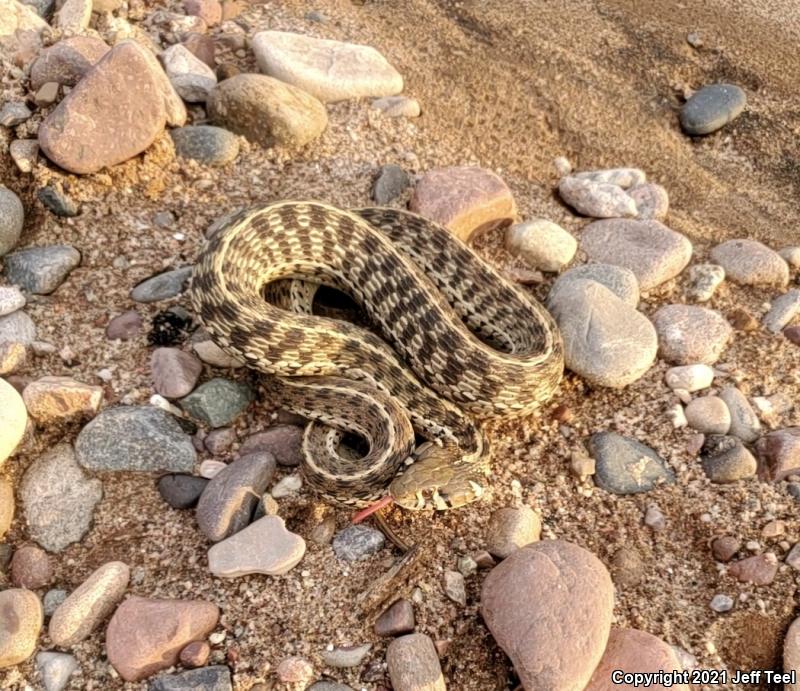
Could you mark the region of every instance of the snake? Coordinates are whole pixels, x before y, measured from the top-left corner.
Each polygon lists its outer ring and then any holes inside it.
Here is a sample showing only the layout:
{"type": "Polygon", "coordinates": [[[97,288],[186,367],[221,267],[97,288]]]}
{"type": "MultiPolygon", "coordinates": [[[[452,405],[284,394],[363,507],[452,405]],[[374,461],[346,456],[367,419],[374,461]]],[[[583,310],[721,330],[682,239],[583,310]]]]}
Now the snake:
{"type": "Polygon", "coordinates": [[[193,269],[189,298],[202,326],[221,349],[262,374],[267,394],[307,421],[303,434],[301,471],[306,483],[326,500],[359,509],[383,500],[411,510],[459,508],[484,496],[490,474],[491,446],[485,429],[488,420],[525,416],[553,396],[564,369],[563,344],[556,324],[545,308],[527,291],[508,280],[447,228],[410,211],[381,207],[344,210],[321,202],[287,200],[238,212],[208,239],[193,269]],[[345,320],[314,307],[321,292],[332,289],[354,303],[365,319],[345,320]]]}

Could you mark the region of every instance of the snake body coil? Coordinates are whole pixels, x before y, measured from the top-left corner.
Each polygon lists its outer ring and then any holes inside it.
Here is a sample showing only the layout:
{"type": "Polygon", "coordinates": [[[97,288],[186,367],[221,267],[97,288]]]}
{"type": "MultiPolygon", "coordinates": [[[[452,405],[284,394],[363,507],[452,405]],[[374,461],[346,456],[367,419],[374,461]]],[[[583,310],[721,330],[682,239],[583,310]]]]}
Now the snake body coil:
{"type": "Polygon", "coordinates": [[[394,209],[370,208],[348,212],[315,202],[283,202],[239,214],[211,238],[194,270],[190,297],[200,320],[220,347],[265,374],[285,407],[311,420],[304,435],[304,473],[309,484],[328,498],[353,506],[367,505],[389,491],[396,502],[408,508],[454,508],[480,497],[490,456],[479,421],[485,418],[525,414],[547,399],[558,385],[563,368],[562,346],[555,323],[539,302],[508,282],[447,230],[416,215],[394,209]],[[353,323],[312,313],[313,294],[321,284],[348,294],[366,314],[373,331],[353,323]],[[369,450],[359,459],[340,442],[346,432],[364,439],[369,450]],[[415,447],[415,433],[433,443],[415,447]]]}

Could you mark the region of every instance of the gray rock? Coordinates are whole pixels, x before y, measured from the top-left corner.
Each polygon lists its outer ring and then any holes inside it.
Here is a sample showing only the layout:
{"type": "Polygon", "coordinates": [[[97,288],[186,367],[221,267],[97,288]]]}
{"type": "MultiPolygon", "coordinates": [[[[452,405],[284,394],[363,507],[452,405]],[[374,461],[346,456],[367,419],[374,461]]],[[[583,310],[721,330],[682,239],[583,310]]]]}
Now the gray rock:
{"type": "Polygon", "coordinates": [[[567,176],[561,179],[558,187],[561,198],[581,215],[597,218],[635,217],[638,213],[635,202],[620,186],[586,179],[582,179],[572,176],[567,176]]]}
{"type": "Polygon", "coordinates": [[[26,304],[26,300],[24,296],[16,286],[0,286],[0,318],[23,308],[26,304]]]}
{"type": "Polygon", "coordinates": [[[37,196],[44,206],[55,215],[61,217],[74,217],[78,215],[79,211],[79,207],[70,196],[65,193],[60,184],[49,184],[38,191],[37,196]]]}
{"type": "Polygon", "coordinates": [[[166,73],[174,89],[183,100],[192,103],[205,103],[209,93],[217,84],[216,76],[212,68],[197,57],[183,44],[173,44],[163,51],[161,58],[166,73]]]}
{"type": "Polygon", "coordinates": [[[74,268],[78,266],[81,260],[81,255],[75,248],[65,245],[44,246],[19,250],[8,255],[4,258],[6,275],[9,281],[20,286],[24,290],[30,293],[44,295],[50,294],[56,290],[74,268]]]}
{"type": "Polygon", "coordinates": [[[372,192],[373,200],[380,205],[384,205],[389,203],[401,195],[407,189],[411,186],[411,181],[405,170],[399,166],[392,164],[388,164],[381,167],[379,174],[374,184],[372,192]]]}
{"type": "Polygon", "coordinates": [[[6,187],[0,185],[0,257],[11,251],[19,241],[24,223],[24,208],[18,196],[6,187]]]}
{"type": "Polygon", "coordinates": [[[72,543],[80,541],[90,528],[94,510],[104,494],[101,480],[87,477],[78,465],[74,451],[70,444],[59,444],[34,461],[25,473],[21,485],[20,494],[30,536],[49,552],[60,552],[72,543]]]}
{"type": "Polygon", "coordinates": [[[187,396],[180,400],[181,407],[196,419],[201,420],[213,427],[220,427],[230,424],[240,413],[244,411],[253,399],[253,392],[246,384],[222,378],[214,378],[200,386],[187,396]]]}
{"type": "Polygon", "coordinates": [[[188,266],[155,275],[136,285],[130,294],[132,300],[142,303],[151,303],[175,297],[184,291],[192,272],[192,267],[188,266]]]}
{"type": "Polygon", "coordinates": [[[27,346],[32,344],[36,339],[36,329],[35,325],[28,315],[22,311],[19,310],[4,316],[0,317],[0,343],[7,342],[13,342],[20,343],[27,346]]]}
{"type": "Polygon", "coordinates": [[[712,599],[709,606],[714,612],[723,613],[729,611],[734,607],[734,599],[725,594],[717,593],[712,599]]]}
{"type": "Polygon", "coordinates": [[[754,476],[757,468],[757,462],[750,452],[745,448],[740,439],[732,436],[714,435],[709,435],[706,439],[702,449],[701,461],[704,471],[712,482],[722,484],[735,482],[741,479],[746,479],[754,476]]]}
{"type": "Polygon", "coordinates": [[[332,544],[335,553],[337,557],[346,561],[358,561],[378,552],[385,546],[385,535],[380,531],[361,524],[349,526],[335,535],[332,544]]]}
{"type": "Polygon", "coordinates": [[[726,403],[731,415],[730,435],[737,437],[747,443],[754,442],[761,434],[761,424],[755,412],[744,394],[735,387],[725,387],[718,396],[726,403]]]}
{"type": "Polygon", "coordinates": [[[360,665],[373,646],[369,642],[361,645],[335,648],[332,650],[324,650],[321,655],[326,665],[336,668],[351,668],[360,665]]]}
{"type": "Polygon", "coordinates": [[[612,432],[602,432],[592,435],[589,441],[589,449],[596,462],[595,483],[604,490],[617,494],[628,494],[649,491],[662,482],[672,484],[676,481],[673,472],[655,451],[638,441],[612,432]]]}
{"type": "Polygon", "coordinates": [[[630,270],[609,264],[593,263],[571,268],[557,278],[550,289],[549,300],[552,300],[557,291],[576,280],[583,279],[595,281],[603,285],[607,288],[624,302],[635,308],[639,301],[639,286],[635,275],[630,270]]]}
{"type": "Polygon", "coordinates": [[[757,241],[749,239],[734,239],[718,245],[711,250],[710,256],[713,261],[723,267],[727,277],[735,282],[745,285],[768,285],[785,286],[789,279],[789,272],[787,263],[779,254],[768,247],[757,241]]]}
{"type": "Polygon", "coordinates": [[[177,348],[162,347],[154,350],[151,359],[151,369],[154,387],[158,394],[167,398],[180,398],[189,394],[195,387],[202,371],[202,363],[194,356],[177,348]]]}
{"type": "Polygon", "coordinates": [[[633,199],[636,204],[638,213],[637,218],[644,220],[654,220],[663,221],[668,212],[669,206],[669,197],[666,190],[663,186],[653,183],[645,183],[633,187],[627,190],[627,194],[633,199]]]}
{"type": "Polygon", "coordinates": [[[233,691],[233,687],[229,667],[221,665],[215,665],[207,667],[196,669],[174,674],[161,676],[152,681],[149,686],[149,691],[233,691]]]}
{"type": "Polygon", "coordinates": [[[729,84],[712,84],[704,87],[697,91],[684,105],[681,110],[680,117],[681,126],[685,132],[691,135],[705,135],[714,132],[733,120],[744,110],[746,103],[746,94],[740,87],[729,84]]]}
{"type": "Polygon", "coordinates": [[[719,312],[699,306],[674,304],[662,307],[653,315],[652,320],[658,334],[659,353],[665,360],[679,365],[697,363],[712,364],[717,361],[725,348],[733,332],[732,328],[719,312]]]}
{"type": "Polygon", "coordinates": [[[118,315],[111,319],[106,328],[106,337],[110,340],[129,340],[137,336],[141,330],[142,326],[142,320],[140,315],[135,310],[131,310],[118,315]]]}
{"type": "Polygon", "coordinates": [[[727,405],[718,396],[705,396],[694,399],[686,406],[685,413],[689,426],[698,431],[707,434],[725,435],[730,430],[731,416],[727,405]]]}
{"type": "Polygon", "coordinates": [[[655,358],[657,350],[656,330],[646,317],[624,302],[604,286],[594,281],[583,279],[576,279],[555,293],[547,304],[561,331],[564,344],[566,366],[595,385],[621,388],[637,380],[649,369],[655,358]]]}
{"type": "Polygon", "coordinates": [[[605,169],[577,172],[573,174],[573,177],[599,183],[612,184],[626,189],[644,184],[646,180],[646,175],[642,170],[635,168],[612,168],[610,169],[605,169]]]}
{"type": "Polygon", "coordinates": [[[180,509],[192,508],[197,504],[200,497],[209,482],[207,478],[185,474],[167,474],[158,479],[158,490],[163,500],[173,508],[180,509]]]}
{"type": "Polygon", "coordinates": [[[13,161],[19,170],[24,173],[31,173],[38,159],[39,146],[37,140],[33,139],[17,139],[12,142],[9,147],[9,152],[13,161]]]}
{"type": "Polygon", "coordinates": [[[561,271],[574,258],[577,248],[577,242],[573,236],[558,225],[546,219],[534,219],[529,221],[513,225],[506,231],[505,244],[510,253],[521,256],[527,265],[544,271],[553,272],[561,271]]]}
{"type": "Polygon", "coordinates": [[[160,409],[147,406],[130,406],[105,409],[81,430],[76,442],[76,450],[79,463],[86,468],[93,470],[132,471],[159,471],[191,472],[196,459],[196,453],[191,440],[172,416],[160,409]]]}
{"type": "Polygon", "coordinates": [[[778,333],[791,322],[794,317],[800,312],[800,290],[796,289],[792,289],[772,301],[769,312],[764,316],[763,321],[764,326],[772,333],[778,333]]]}
{"type": "Polygon", "coordinates": [[[189,126],[170,130],[177,154],[182,157],[196,160],[204,165],[215,166],[225,165],[235,160],[239,153],[240,146],[238,137],[227,130],[219,127],[203,125],[199,126],[189,126]]]}
{"type": "Polygon", "coordinates": [[[36,659],[37,668],[41,676],[45,691],[61,691],[67,686],[70,677],[78,668],[78,662],[72,655],[65,653],[48,651],[44,651],[37,654],[36,659]]]}
{"type": "Polygon", "coordinates": [[[691,266],[688,273],[689,284],[688,296],[692,299],[699,302],[705,302],[711,299],[719,286],[725,280],[725,271],[723,267],[716,264],[700,264],[691,266]]]}
{"type": "Polygon", "coordinates": [[[43,599],[43,610],[46,617],[52,616],[52,615],[56,610],[67,598],[68,594],[65,590],[59,589],[51,589],[46,592],[43,599]]]}
{"type": "Polygon", "coordinates": [[[27,121],[32,115],[32,111],[22,102],[9,101],[5,103],[0,111],[0,126],[9,127],[14,127],[27,121]]]}

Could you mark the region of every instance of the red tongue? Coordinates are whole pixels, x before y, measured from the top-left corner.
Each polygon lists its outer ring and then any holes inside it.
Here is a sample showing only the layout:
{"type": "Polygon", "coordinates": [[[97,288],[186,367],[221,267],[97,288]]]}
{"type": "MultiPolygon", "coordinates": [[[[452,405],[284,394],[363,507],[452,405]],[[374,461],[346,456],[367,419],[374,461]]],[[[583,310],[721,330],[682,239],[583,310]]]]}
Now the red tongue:
{"type": "Polygon", "coordinates": [[[373,504],[355,514],[351,521],[354,525],[360,523],[374,513],[392,504],[395,501],[391,495],[387,495],[373,504]]]}

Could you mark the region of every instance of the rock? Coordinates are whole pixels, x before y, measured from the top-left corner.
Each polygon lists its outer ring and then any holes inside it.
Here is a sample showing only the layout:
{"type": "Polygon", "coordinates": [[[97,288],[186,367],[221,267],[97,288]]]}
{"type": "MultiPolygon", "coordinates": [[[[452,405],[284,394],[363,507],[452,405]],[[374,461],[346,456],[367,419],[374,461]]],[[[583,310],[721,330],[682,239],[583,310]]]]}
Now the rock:
{"type": "Polygon", "coordinates": [[[725,280],[725,270],[720,266],[716,264],[700,264],[689,267],[689,285],[688,295],[690,299],[700,302],[706,302],[711,299],[719,286],[725,280]]]}
{"type": "Polygon", "coordinates": [[[53,577],[51,560],[45,551],[34,545],[25,545],[15,550],[10,566],[12,582],[15,586],[32,590],[42,588],[48,585],[53,577]]]}
{"type": "MultiPolygon", "coordinates": [[[[674,671],[681,670],[682,666],[672,647],[656,636],[641,630],[612,628],[608,640],[605,651],[585,691],[611,691],[622,688],[634,689],[633,684],[622,684],[612,681],[612,675],[615,670],[622,670],[626,673],[635,672],[653,672],[664,671],[670,674],[674,671]]],[[[654,681],[647,687],[656,691],[664,691],[669,688],[679,691],[689,691],[690,685],[681,683],[665,685],[654,681]]]]}
{"type": "Polygon", "coordinates": [[[718,434],[723,435],[727,434],[730,428],[731,418],[729,409],[722,399],[716,396],[704,396],[693,400],[686,406],[685,413],[689,425],[695,430],[708,434],[718,434]]]}
{"type": "Polygon", "coordinates": [[[295,425],[282,424],[271,427],[264,431],[249,436],[240,447],[239,451],[241,455],[265,451],[271,453],[280,465],[292,467],[299,465],[303,457],[302,444],[304,429],[295,425]]]}
{"type": "Polygon", "coordinates": [[[674,390],[678,389],[693,392],[708,388],[712,385],[714,377],[714,372],[712,368],[705,364],[689,364],[670,368],[666,373],[665,380],[668,386],[674,390]]]}
{"type": "Polygon", "coordinates": [[[216,47],[213,38],[207,35],[199,33],[192,33],[185,38],[182,43],[192,54],[210,68],[214,70],[216,66],[215,53],[216,55],[216,47]]]}
{"type": "Polygon", "coordinates": [[[415,628],[415,618],[414,609],[412,603],[404,598],[396,601],[385,611],[379,616],[374,625],[374,630],[376,635],[385,637],[402,635],[413,632],[415,628]]]}
{"type": "Polygon", "coordinates": [[[0,479],[0,538],[2,538],[8,530],[14,518],[15,508],[14,495],[12,486],[6,479],[0,479]]]}
{"type": "Polygon", "coordinates": [[[4,612],[0,620],[0,669],[11,667],[25,661],[33,654],[43,622],[43,613],[41,604],[36,594],[28,590],[12,588],[0,591],[0,611],[4,612]]]}
{"type": "Polygon", "coordinates": [[[76,450],[79,463],[84,467],[91,470],[140,471],[161,471],[190,472],[194,465],[196,453],[190,439],[171,415],[157,408],[145,406],[129,406],[104,409],[99,415],[86,425],[77,437],[76,450]]]}
{"type": "Polygon", "coordinates": [[[758,330],[759,326],[759,323],[752,314],[745,309],[740,307],[737,307],[729,313],[729,323],[737,330],[747,332],[758,330]]]}
{"type": "Polygon", "coordinates": [[[22,203],[17,195],[6,187],[0,185],[0,257],[4,256],[15,247],[20,238],[24,221],[24,209],[22,203]]]}
{"type": "Polygon", "coordinates": [[[23,401],[16,389],[4,380],[0,378],[0,466],[4,463],[6,459],[12,455],[24,435],[27,422],[27,412],[23,401]]]}
{"type": "Polygon", "coordinates": [[[80,541],[90,528],[94,510],[104,494],[101,480],[87,477],[78,465],[72,446],[67,443],[61,443],[46,452],[29,466],[20,485],[20,495],[30,537],[50,552],[60,552],[70,544],[80,541]]]}
{"type": "Polygon", "coordinates": [[[92,12],[92,0],[64,0],[54,17],[54,25],[58,28],[73,32],[81,32],[89,26],[92,12]]]}
{"type": "Polygon", "coordinates": [[[335,648],[332,650],[324,650],[321,655],[326,665],[336,668],[350,668],[359,666],[372,648],[372,644],[367,643],[361,645],[335,648]]]}
{"type": "Polygon", "coordinates": [[[81,257],[80,253],[71,246],[61,245],[46,246],[20,250],[6,255],[4,259],[6,276],[10,282],[20,286],[24,290],[30,293],[44,295],[54,292],[66,278],[69,273],[80,263],[81,257]]]}
{"type": "MultiPolygon", "coordinates": [[[[308,691],[354,691],[351,687],[337,682],[323,681],[318,681],[308,687],[308,691]]],[[[254,691],[262,691],[258,689],[254,689],[254,691]]]]}
{"type": "Polygon", "coordinates": [[[184,0],[184,9],[188,15],[200,17],[205,22],[208,27],[212,27],[218,24],[222,21],[222,6],[218,0],[184,0]]]}
{"type": "Polygon", "coordinates": [[[212,430],[208,433],[203,441],[204,448],[214,455],[221,455],[229,451],[231,447],[236,440],[237,437],[235,428],[225,427],[212,430]]]}
{"type": "Polygon", "coordinates": [[[53,82],[65,86],[75,86],[81,79],[111,48],[102,40],[92,36],[78,35],[65,38],[43,50],[31,66],[30,77],[32,90],[37,90],[47,83],[53,82]]]}
{"type": "Polygon", "coordinates": [[[277,482],[271,491],[271,495],[273,499],[277,499],[293,495],[301,489],[302,485],[302,477],[298,474],[286,476],[277,482]]]}
{"type": "Polygon", "coordinates": [[[446,687],[439,660],[433,641],[429,636],[419,633],[414,633],[394,639],[389,645],[386,652],[387,667],[394,691],[445,691],[446,687]]]}
{"type": "Polygon", "coordinates": [[[506,247],[511,254],[521,256],[528,265],[543,271],[558,272],[571,262],[577,250],[577,241],[565,230],[556,224],[544,219],[537,219],[523,223],[513,225],[507,230],[505,239],[506,247]]]}
{"type": "Polygon", "coordinates": [[[50,589],[45,594],[43,600],[43,609],[45,617],[51,617],[59,606],[66,600],[68,594],[65,590],[57,589],[50,589]]]}
{"type": "Polygon", "coordinates": [[[637,186],[642,185],[646,182],[646,175],[642,170],[635,168],[613,168],[590,171],[575,172],[573,177],[577,179],[586,180],[597,183],[609,184],[617,186],[625,189],[637,186]]]}
{"type": "Polygon", "coordinates": [[[210,93],[207,102],[207,111],[211,121],[266,147],[279,146],[301,147],[319,137],[327,126],[328,119],[325,107],[312,96],[290,85],[264,75],[248,74],[239,74],[223,81],[210,93]]]}
{"type": "Polygon", "coordinates": [[[0,112],[0,126],[9,127],[14,127],[27,121],[32,115],[31,110],[22,102],[9,101],[5,103],[0,112]]]}
{"type": "Polygon", "coordinates": [[[558,188],[562,200],[576,211],[582,215],[594,218],[609,218],[636,217],[638,213],[635,201],[619,186],[571,176],[567,176],[561,179],[558,188]]]}
{"type": "Polygon", "coordinates": [[[649,368],[654,361],[657,349],[657,339],[655,329],[646,317],[624,302],[604,286],[592,280],[576,279],[554,292],[547,304],[559,327],[564,344],[566,366],[594,385],[621,388],[639,379],[649,368]]]}
{"type": "Polygon", "coordinates": [[[183,44],[174,44],[166,49],[161,56],[165,71],[174,89],[183,100],[192,103],[205,103],[210,92],[217,84],[216,76],[212,68],[197,57],[183,44]]]}
{"type": "Polygon", "coordinates": [[[58,608],[51,618],[48,631],[54,645],[64,648],[72,648],[92,634],[111,613],[124,596],[130,579],[130,569],[124,562],[113,561],[104,564],[97,569],[79,586],[67,598],[58,608]]]}
{"type": "Polygon", "coordinates": [[[669,197],[665,188],[660,185],[652,183],[645,183],[633,187],[627,190],[627,194],[634,200],[637,208],[637,218],[644,220],[652,220],[663,221],[666,217],[669,207],[669,197]]]}
{"type": "Polygon", "coordinates": [[[186,667],[191,669],[206,666],[211,651],[209,643],[205,641],[195,641],[190,643],[182,649],[179,658],[181,664],[186,667]]]}
{"type": "Polygon", "coordinates": [[[712,599],[709,606],[714,611],[718,613],[723,613],[731,610],[734,605],[734,601],[730,596],[723,594],[716,594],[712,599]]]}
{"type": "Polygon", "coordinates": [[[730,84],[719,83],[706,86],[700,89],[691,96],[681,109],[680,118],[680,125],[686,133],[694,136],[711,134],[736,118],[744,110],[746,103],[746,94],[740,87],[730,84]]]}
{"type": "Polygon", "coordinates": [[[259,498],[269,484],[275,471],[275,458],[270,453],[262,452],[243,456],[224,468],[211,479],[200,498],[197,508],[196,515],[199,528],[211,541],[218,542],[240,531],[248,525],[259,498]]]}
{"type": "Polygon", "coordinates": [[[713,248],[710,255],[712,260],[723,267],[728,278],[743,285],[769,285],[783,287],[788,283],[789,277],[788,265],[780,255],[758,241],[747,239],[735,239],[723,243],[713,248]]]}
{"type": "Polygon", "coordinates": [[[662,307],[653,315],[652,320],[658,335],[660,356],[668,361],[681,365],[695,363],[713,364],[719,359],[732,334],[732,328],[719,312],[699,306],[674,304],[662,307]]]}
{"type": "Polygon", "coordinates": [[[181,157],[195,160],[204,165],[215,166],[223,166],[235,160],[239,153],[240,146],[238,137],[232,133],[220,127],[202,125],[200,126],[191,126],[170,130],[177,153],[181,157]]]}
{"type": "Polygon", "coordinates": [[[226,353],[210,339],[193,342],[192,346],[196,354],[203,362],[216,367],[234,369],[244,367],[244,362],[237,358],[226,353]]]}
{"type": "Polygon", "coordinates": [[[487,529],[486,548],[491,555],[499,559],[504,559],[521,547],[539,540],[541,531],[541,521],[538,515],[528,506],[523,505],[519,507],[509,507],[498,509],[491,515],[487,529]]]}
{"type": "Polygon", "coordinates": [[[37,668],[42,679],[45,691],[62,691],[67,685],[71,676],[78,668],[78,661],[70,654],[48,651],[44,651],[37,654],[36,658],[37,668]]]}
{"type": "Polygon", "coordinates": [[[277,516],[264,516],[245,528],[211,547],[208,552],[209,568],[214,576],[232,578],[257,573],[269,575],[283,575],[296,566],[305,554],[306,544],[302,538],[286,529],[283,519],[277,516]]]}
{"type": "Polygon", "coordinates": [[[158,482],[158,490],[163,500],[173,508],[180,509],[192,508],[197,505],[199,498],[209,482],[206,478],[185,474],[175,474],[162,475],[158,482]]]}
{"type": "Polygon", "coordinates": [[[25,297],[21,292],[17,286],[0,286],[0,317],[5,316],[23,308],[26,303],[25,297]]]}
{"type": "Polygon", "coordinates": [[[778,253],[787,263],[792,269],[800,269],[800,246],[792,246],[790,247],[782,248],[778,253]]]}
{"type": "Polygon", "coordinates": [[[210,460],[204,460],[201,464],[199,470],[200,474],[203,478],[212,479],[228,465],[222,461],[210,460]]]}
{"type": "Polygon", "coordinates": [[[588,255],[591,261],[621,266],[632,271],[637,278],[641,290],[647,291],[677,276],[688,264],[692,254],[692,244],[682,235],[671,230],[659,222],[625,219],[611,219],[592,222],[583,231],[580,246],[588,255]]]}
{"type": "Polygon", "coordinates": [[[778,563],[774,554],[766,553],[746,558],[732,563],[728,568],[728,573],[739,581],[744,582],[751,583],[755,585],[768,585],[772,583],[778,571],[778,563]]]}
{"type": "Polygon", "coordinates": [[[23,399],[29,414],[42,424],[48,424],[94,417],[99,410],[103,399],[103,391],[102,387],[85,384],[68,377],[46,376],[27,385],[23,392],[23,399]]]}
{"type": "Polygon", "coordinates": [[[20,343],[27,346],[32,344],[36,339],[36,328],[33,322],[27,314],[21,311],[17,311],[0,318],[0,343],[11,342],[16,343],[20,343]]]}
{"type": "Polygon", "coordinates": [[[59,85],[55,82],[48,82],[41,87],[34,95],[34,101],[37,107],[41,108],[45,108],[53,104],[58,100],[59,90],[59,85]]]}
{"type": "Polygon", "coordinates": [[[385,205],[392,201],[404,193],[406,189],[410,187],[411,181],[407,173],[400,166],[389,164],[381,167],[379,174],[374,184],[372,192],[373,200],[380,205],[385,205]]]}
{"type": "Polygon", "coordinates": [[[403,88],[403,78],[376,49],[368,46],[316,38],[295,33],[276,31],[262,31],[253,36],[251,44],[259,68],[263,73],[299,88],[325,103],[353,98],[390,96],[398,94],[403,88]]]}
{"type": "Polygon", "coordinates": [[[151,368],[155,391],[166,398],[181,398],[189,394],[195,387],[202,371],[202,363],[192,355],[175,348],[162,347],[155,350],[151,357],[151,368]]]}
{"type": "MultiPolygon", "coordinates": [[[[800,622],[800,617],[792,622],[785,635],[783,653],[783,670],[797,670],[800,666],[800,622]]],[[[800,684],[796,682],[784,684],[784,691],[800,691],[800,684]]]]}
{"type": "Polygon", "coordinates": [[[664,461],[656,452],[636,440],[611,432],[601,432],[591,436],[588,442],[589,450],[596,462],[595,483],[603,489],[616,494],[628,494],[649,491],[661,483],[673,484],[675,480],[674,474],[664,461]]]}
{"type": "Polygon", "coordinates": [[[706,474],[712,482],[720,484],[730,483],[755,476],[757,465],[755,459],[738,438],[732,436],[712,435],[707,437],[703,446],[701,459],[703,468],[706,474]]]}
{"type": "Polygon", "coordinates": [[[782,331],[784,327],[788,325],[800,311],[800,290],[796,289],[792,289],[773,300],[769,312],[763,317],[763,323],[766,329],[773,333],[778,333],[782,331]]]}
{"type": "Polygon", "coordinates": [[[233,691],[230,669],[222,664],[199,669],[195,669],[174,674],[158,677],[150,684],[149,691],[233,691]]]}
{"type": "Polygon", "coordinates": [[[800,427],[791,427],[770,432],[759,439],[756,446],[760,462],[760,475],[769,481],[776,482],[782,481],[792,475],[800,475],[800,427]]]}
{"type": "Polygon", "coordinates": [[[756,414],[744,394],[735,387],[724,387],[719,395],[728,407],[731,415],[731,421],[730,434],[741,439],[747,443],[755,441],[761,433],[761,424],[756,414]]]}
{"type": "Polygon", "coordinates": [[[181,399],[180,404],[185,411],[197,419],[201,420],[213,427],[221,427],[231,423],[240,413],[244,411],[253,399],[252,389],[245,384],[221,378],[214,378],[200,386],[187,396],[181,399]]]}
{"type": "Polygon", "coordinates": [[[73,173],[92,173],[127,160],[148,148],[155,140],[169,121],[182,125],[186,115],[182,105],[174,103],[178,98],[152,55],[135,41],[124,41],[114,46],[80,81],[40,126],[38,137],[43,152],[55,163],[73,173]],[[138,77],[131,82],[132,73],[138,77]]]}
{"type": "Polygon", "coordinates": [[[374,100],[370,106],[381,111],[385,116],[392,117],[402,117],[415,118],[419,116],[421,112],[420,103],[415,99],[400,95],[401,96],[390,96],[374,100]]]}
{"type": "Polygon", "coordinates": [[[106,652],[109,661],[125,681],[138,681],[175,664],[182,649],[190,642],[203,639],[214,629],[219,618],[219,608],[211,603],[198,600],[160,600],[131,596],[118,607],[108,626],[106,634],[106,652]]]}
{"type": "Polygon", "coordinates": [[[345,561],[359,561],[382,550],[385,544],[385,535],[380,531],[362,524],[355,524],[347,527],[335,535],[332,545],[337,557],[345,561]]]}
{"type": "Polygon", "coordinates": [[[20,343],[8,342],[0,342],[0,375],[7,375],[19,371],[24,365],[28,356],[28,352],[27,347],[20,343]]]}
{"type": "Polygon", "coordinates": [[[184,291],[192,273],[192,267],[189,266],[163,272],[145,280],[136,285],[130,294],[132,300],[142,303],[151,303],[175,297],[184,291]]]}
{"type": "Polygon", "coordinates": [[[557,291],[573,281],[581,279],[591,280],[601,284],[607,288],[624,302],[634,308],[639,304],[639,286],[635,275],[628,269],[608,264],[594,263],[573,267],[558,277],[552,286],[549,295],[549,300],[552,300],[557,291]]]}
{"type": "Polygon", "coordinates": [[[130,310],[114,317],[108,324],[106,328],[106,337],[110,340],[121,340],[126,341],[136,337],[142,329],[142,320],[139,314],[135,310],[130,310]]]}
{"type": "Polygon", "coordinates": [[[307,661],[299,657],[288,657],[281,661],[276,669],[277,677],[285,684],[296,684],[303,688],[309,684],[314,676],[314,671],[312,665],[307,661]]]}
{"type": "Polygon", "coordinates": [[[579,546],[560,540],[549,540],[529,545],[518,550],[492,570],[484,581],[481,599],[481,614],[496,641],[510,658],[522,684],[527,689],[582,689],[589,680],[603,654],[611,625],[614,596],[613,584],[605,566],[592,554],[579,546]]]}
{"type": "Polygon", "coordinates": [[[516,205],[510,190],[500,177],[488,170],[473,166],[434,168],[423,175],[417,184],[409,204],[410,210],[446,227],[462,241],[467,242],[486,231],[510,224],[516,216],[516,205]]]}
{"type": "Polygon", "coordinates": [[[788,327],[783,331],[784,335],[788,340],[796,345],[800,345],[800,325],[788,327]]]}
{"type": "Polygon", "coordinates": [[[715,560],[726,563],[730,561],[741,548],[741,541],[734,537],[730,536],[721,536],[713,540],[711,545],[712,549],[712,553],[715,560]]]}
{"type": "Polygon", "coordinates": [[[595,460],[590,457],[581,450],[572,453],[570,459],[570,470],[572,474],[581,479],[594,475],[596,471],[596,465],[595,460]]]}
{"type": "Polygon", "coordinates": [[[13,141],[9,147],[9,152],[13,160],[20,172],[27,173],[31,173],[37,162],[39,149],[38,141],[34,139],[19,139],[13,141]]]}
{"type": "Polygon", "coordinates": [[[466,607],[466,589],[464,576],[457,571],[447,570],[444,572],[443,585],[445,593],[450,600],[463,607],[466,607]]]}
{"type": "MultiPolygon", "coordinates": [[[[8,61],[21,64],[30,58],[41,47],[41,36],[44,31],[49,28],[46,22],[38,15],[34,9],[15,0],[0,0],[0,50],[4,51],[8,57],[8,61]]],[[[0,116],[0,124],[7,126],[2,118],[0,116]]]]}

